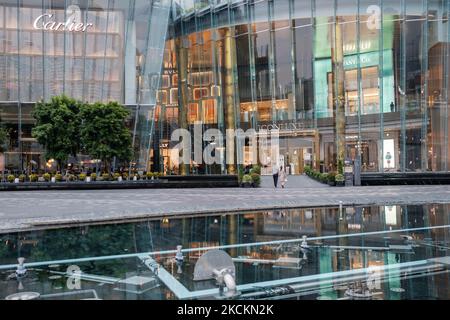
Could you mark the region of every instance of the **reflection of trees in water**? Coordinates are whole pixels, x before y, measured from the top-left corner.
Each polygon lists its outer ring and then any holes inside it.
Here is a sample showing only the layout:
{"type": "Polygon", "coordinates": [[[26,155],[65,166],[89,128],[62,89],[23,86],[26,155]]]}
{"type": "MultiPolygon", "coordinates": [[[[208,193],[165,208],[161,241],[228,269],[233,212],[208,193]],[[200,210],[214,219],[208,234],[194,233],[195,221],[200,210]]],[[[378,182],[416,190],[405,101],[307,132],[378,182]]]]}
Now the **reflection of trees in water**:
{"type": "MultiPolygon", "coordinates": [[[[135,245],[134,225],[130,224],[123,225],[99,226],[94,227],[52,230],[33,232],[21,235],[17,234],[0,236],[0,264],[13,263],[17,263],[17,257],[22,256],[26,258],[26,262],[49,261],[64,259],[74,259],[87,257],[104,256],[130,253],[135,252],[136,243],[135,245]],[[35,241],[30,241],[30,239],[35,239],[35,241]]],[[[114,276],[122,274],[127,271],[127,264],[130,260],[126,261],[122,260],[105,260],[107,261],[88,262],[78,263],[79,267],[85,272],[92,272],[114,276]]],[[[131,260],[135,266],[135,261],[131,260]]]]}

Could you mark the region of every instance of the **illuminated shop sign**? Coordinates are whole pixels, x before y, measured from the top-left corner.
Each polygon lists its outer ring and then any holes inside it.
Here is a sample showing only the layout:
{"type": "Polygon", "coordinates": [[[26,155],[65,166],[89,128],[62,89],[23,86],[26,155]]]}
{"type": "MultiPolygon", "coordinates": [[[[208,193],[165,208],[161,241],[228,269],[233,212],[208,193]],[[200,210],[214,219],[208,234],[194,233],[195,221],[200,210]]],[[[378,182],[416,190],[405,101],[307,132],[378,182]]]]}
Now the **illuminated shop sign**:
{"type": "Polygon", "coordinates": [[[67,17],[65,22],[58,22],[54,14],[50,13],[46,13],[39,16],[34,20],[33,27],[35,30],[54,31],[82,32],[86,32],[89,28],[93,27],[93,23],[85,23],[81,22],[81,10],[77,5],[72,5],[67,8],[66,13],[66,17],[67,17]]]}
{"type": "Polygon", "coordinates": [[[281,123],[276,123],[268,124],[258,125],[258,131],[270,131],[274,130],[285,131],[295,131],[302,130],[306,129],[306,125],[302,122],[298,122],[294,121],[293,122],[281,123]]]}

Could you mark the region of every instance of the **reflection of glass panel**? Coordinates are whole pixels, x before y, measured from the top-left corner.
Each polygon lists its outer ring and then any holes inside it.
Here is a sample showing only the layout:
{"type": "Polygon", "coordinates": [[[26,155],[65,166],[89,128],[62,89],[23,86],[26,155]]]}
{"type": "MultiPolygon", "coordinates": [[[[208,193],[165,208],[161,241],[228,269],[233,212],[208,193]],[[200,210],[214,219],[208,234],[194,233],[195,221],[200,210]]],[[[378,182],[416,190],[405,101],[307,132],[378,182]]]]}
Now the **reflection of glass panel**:
{"type": "MultiPolygon", "coordinates": [[[[378,67],[361,68],[362,80],[362,91],[361,104],[362,104],[361,111],[362,114],[372,114],[380,112],[379,103],[378,74],[378,67]]],[[[345,85],[346,107],[346,115],[349,116],[357,114],[358,110],[358,92],[357,69],[345,70],[345,85]]],[[[328,107],[331,112],[333,105],[333,97],[332,92],[333,88],[332,81],[332,75],[331,71],[328,75],[328,107]]]]}
{"type": "Polygon", "coordinates": [[[178,120],[178,107],[167,107],[166,110],[166,120],[169,122],[177,122],[178,120]]]}
{"type": "Polygon", "coordinates": [[[405,139],[406,149],[405,151],[406,155],[406,171],[420,171],[421,167],[421,158],[422,160],[421,151],[421,128],[412,129],[406,130],[406,135],[405,139]]]}
{"type": "Polygon", "coordinates": [[[254,25],[255,31],[269,30],[268,16],[268,12],[269,10],[268,5],[268,1],[266,0],[262,0],[255,3],[253,5],[251,9],[252,11],[252,16],[256,23],[254,25]]]}
{"type": "MultiPolygon", "coordinates": [[[[312,68],[313,54],[312,50],[313,36],[313,27],[306,25],[309,24],[311,19],[297,19],[296,24],[300,25],[305,24],[305,26],[293,29],[296,45],[295,49],[296,55],[296,67],[295,71],[296,87],[296,100],[297,118],[306,118],[310,116],[310,112],[314,107],[313,71],[312,68]]],[[[303,2],[296,3],[295,6],[302,6],[303,2]]]]}
{"type": "Polygon", "coordinates": [[[170,104],[178,104],[178,88],[173,88],[171,89],[170,90],[170,104]]]}
{"type": "Polygon", "coordinates": [[[261,121],[270,121],[272,116],[272,101],[258,101],[257,103],[257,107],[259,119],[261,121]]]}
{"type": "Polygon", "coordinates": [[[193,85],[194,86],[198,86],[207,85],[211,84],[212,80],[212,72],[210,71],[206,72],[194,72],[190,73],[188,78],[189,84],[193,85]]]}
{"type": "Polygon", "coordinates": [[[155,108],[155,121],[159,121],[159,120],[161,116],[161,111],[162,109],[160,105],[157,105],[155,108]]]}
{"type": "Polygon", "coordinates": [[[189,103],[188,108],[188,121],[191,125],[192,124],[196,121],[198,121],[200,120],[199,115],[199,107],[198,103],[189,103]]]}
{"type": "Polygon", "coordinates": [[[275,31],[274,42],[275,40],[275,60],[276,80],[275,97],[278,99],[287,99],[291,95],[292,91],[292,82],[291,49],[290,40],[291,34],[290,29],[283,29],[275,31]]]}
{"type": "Polygon", "coordinates": [[[217,123],[217,108],[216,99],[210,99],[206,100],[203,100],[202,102],[203,118],[203,122],[206,124],[212,124],[217,123]]]}
{"type": "Polygon", "coordinates": [[[177,87],[178,87],[178,74],[174,74],[172,77],[172,86],[177,87]]]}
{"type": "Polygon", "coordinates": [[[370,134],[363,135],[361,145],[362,172],[378,172],[378,151],[379,150],[378,143],[378,138],[376,137],[376,133],[370,134]]]}
{"type": "Polygon", "coordinates": [[[167,91],[163,90],[160,90],[158,91],[157,102],[163,104],[167,104],[168,102],[167,95],[167,91]]]}
{"type": "Polygon", "coordinates": [[[211,96],[214,97],[218,97],[222,94],[220,94],[221,90],[221,87],[219,86],[214,85],[212,86],[211,87],[211,96]]]}
{"type": "Polygon", "coordinates": [[[254,42],[256,56],[255,59],[256,79],[257,101],[271,99],[270,75],[269,68],[269,56],[270,40],[270,36],[269,32],[260,32],[255,35],[255,44],[254,42]]]}
{"type": "Polygon", "coordinates": [[[195,88],[193,91],[193,96],[194,100],[198,100],[205,97],[209,96],[209,92],[208,88],[195,88]]]}
{"type": "Polygon", "coordinates": [[[170,84],[169,85],[170,81],[170,76],[168,75],[162,75],[161,80],[161,88],[168,88],[170,84]]]}
{"type": "Polygon", "coordinates": [[[251,120],[250,118],[253,114],[254,113],[256,104],[252,103],[253,102],[249,102],[247,103],[241,103],[240,106],[240,111],[241,117],[240,121],[243,122],[248,122],[251,120]]]}

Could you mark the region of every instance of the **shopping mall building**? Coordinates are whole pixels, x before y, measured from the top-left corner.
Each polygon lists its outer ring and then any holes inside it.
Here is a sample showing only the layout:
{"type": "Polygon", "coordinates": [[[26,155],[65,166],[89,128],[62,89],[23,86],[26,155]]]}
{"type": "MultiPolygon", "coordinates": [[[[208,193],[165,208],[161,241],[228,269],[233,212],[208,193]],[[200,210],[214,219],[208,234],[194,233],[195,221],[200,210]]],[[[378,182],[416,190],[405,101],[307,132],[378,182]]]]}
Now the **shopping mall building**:
{"type": "MultiPolygon", "coordinates": [[[[307,164],[325,172],[335,170],[340,160],[360,160],[362,172],[383,173],[450,172],[449,60],[450,42],[450,0],[136,0],[0,0],[0,119],[9,134],[5,152],[0,155],[0,170],[22,170],[32,165],[42,169],[46,167],[43,148],[32,138],[33,119],[31,113],[36,101],[64,93],[87,102],[117,100],[131,110],[128,125],[133,135],[134,165],[137,169],[182,174],[217,174],[234,173],[237,166],[224,162],[207,165],[193,162],[178,166],[173,157],[179,142],[171,139],[175,129],[193,130],[195,124],[204,130],[253,129],[257,133],[276,130],[279,134],[277,155],[293,174],[301,174],[307,164]]],[[[226,148],[232,148],[236,157],[242,155],[245,165],[255,160],[249,156],[249,138],[240,143],[235,139],[226,143],[226,148]]]]}

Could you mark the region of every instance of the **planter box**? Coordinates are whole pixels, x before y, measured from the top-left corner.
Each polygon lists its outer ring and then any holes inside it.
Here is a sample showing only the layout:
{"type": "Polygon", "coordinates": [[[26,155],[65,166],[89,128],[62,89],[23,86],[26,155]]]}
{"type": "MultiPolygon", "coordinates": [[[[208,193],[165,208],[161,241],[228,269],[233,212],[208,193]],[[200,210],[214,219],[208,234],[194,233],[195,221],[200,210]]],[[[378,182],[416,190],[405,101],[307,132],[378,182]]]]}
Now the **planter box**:
{"type": "Polygon", "coordinates": [[[339,187],[344,187],[345,185],[345,181],[338,181],[340,182],[336,182],[336,186],[339,187]]]}
{"type": "Polygon", "coordinates": [[[242,182],[241,187],[246,188],[252,188],[252,183],[243,183],[242,182]]]}

